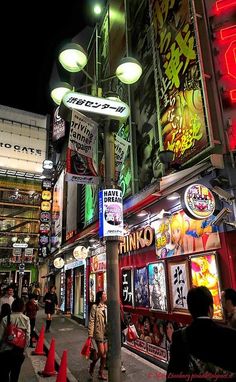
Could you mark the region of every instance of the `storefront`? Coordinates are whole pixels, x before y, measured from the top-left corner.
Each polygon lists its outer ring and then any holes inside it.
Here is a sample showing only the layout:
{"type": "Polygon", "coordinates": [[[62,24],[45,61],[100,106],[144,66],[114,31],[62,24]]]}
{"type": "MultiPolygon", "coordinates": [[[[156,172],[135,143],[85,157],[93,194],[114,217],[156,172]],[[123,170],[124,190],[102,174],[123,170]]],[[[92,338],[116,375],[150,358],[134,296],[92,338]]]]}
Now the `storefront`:
{"type": "Polygon", "coordinates": [[[190,287],[204,285],[208,287],[213,295],[214,305],[214,320],[224,323],[223,313],[220,296],[223,289],[230,285],[226,280],[230,273],[230,265],[225,248],[225,232],[221,232],[218,225],[213,224],[216,215],[213,194],[203,185],[194,184],[181,190],[179,197],[175,200],[168,196],[155,204],[146,207],[146,217],[129,218],[133,222],[120,245],[120,272],[121,300],[124,308],[126,324],[132,325],[134,337],[126,331],[125,346],[157,364],[166,367],[169,359],[169,353],[173,331],[190,323],[191,319],[187,307],[187,293],[190,287]],[[189,211],[185,208],[188,201],[190,206],[189,211]],[[183,191],[189,189],[188,193],[183,191]],[[182,195],[186,196],[184,201],[182,195]]]}

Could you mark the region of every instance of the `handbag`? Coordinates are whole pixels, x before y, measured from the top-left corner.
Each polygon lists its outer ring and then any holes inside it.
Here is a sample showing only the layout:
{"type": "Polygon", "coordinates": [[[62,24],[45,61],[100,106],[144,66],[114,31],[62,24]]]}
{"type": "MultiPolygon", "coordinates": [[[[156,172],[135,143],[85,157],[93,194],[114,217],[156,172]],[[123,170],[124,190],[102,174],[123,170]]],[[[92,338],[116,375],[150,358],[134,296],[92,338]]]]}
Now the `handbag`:
{"type": "Polygon", "coordinates": [[[131,328],[130,324],[128,327],[127,333],[127,337],[128,341],[133,341],[137,339],[138,337],[137,333],[133,324],[131,328]]]}
{"type": "Polygon", "coordinates": [[[94,346],[92,341],[91,340],[90,350],[90,354],[89,359],[92,361],[96,361],[98,357],[98,355],[97,351],[94,346]]]}
{"type": "Polygon", "coordinates": [[[82,355],[87,359],[91,358],[90,357],[91,349],[91,344],[92,340],[91,337],[88,337],[83,346],[81,351],[81,355],[82,355]]]}
{"type": "Polygon", "coordinates": [[[25,330],[18,327],[10,322],[10,315],[8,315],[7,318],[7,325],[5,331],[5,342],[8,344],[21,349],[24,349],[26,345],[26,332],[25,330]]]}

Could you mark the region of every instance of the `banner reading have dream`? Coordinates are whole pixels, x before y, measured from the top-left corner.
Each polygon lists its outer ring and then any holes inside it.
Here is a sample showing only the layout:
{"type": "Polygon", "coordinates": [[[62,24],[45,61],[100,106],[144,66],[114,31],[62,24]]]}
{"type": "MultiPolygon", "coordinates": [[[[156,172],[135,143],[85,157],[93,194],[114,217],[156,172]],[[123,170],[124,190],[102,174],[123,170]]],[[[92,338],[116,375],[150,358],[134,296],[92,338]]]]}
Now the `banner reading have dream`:
{"type": "Polygon", "coordinates": [[[72,114],[68,147],[67,151],[66,176],[66,181],[71,181],[82,184],[98,184],[99,180],[97,172],[95,168],[93,157],[94,155],[94,145],[97,137],[98,125],[96,122],[82,114],[77,111],[73,110],[72,114]]]}

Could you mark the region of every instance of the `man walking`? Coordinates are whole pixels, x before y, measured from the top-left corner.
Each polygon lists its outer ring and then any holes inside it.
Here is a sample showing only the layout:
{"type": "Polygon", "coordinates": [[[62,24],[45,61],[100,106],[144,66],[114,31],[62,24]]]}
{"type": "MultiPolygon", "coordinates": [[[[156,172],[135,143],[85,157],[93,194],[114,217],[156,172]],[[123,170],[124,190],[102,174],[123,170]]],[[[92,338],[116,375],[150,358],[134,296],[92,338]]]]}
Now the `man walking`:
{"type": "Polygon", "coordinates": [[[230,380],[235,380],[236,364],[236,356],[233,350],[236,340],[236,330],[217,324],[212,320],[213,314],[213,298],[210,291],[205,286],[189,289],[187,299],[188,309],[193,319],[192,323],[188,327],[173,332],[172,343],[170,350],[170,360],[167,372],[167,381],[201,381],[214,380],[221,381],[230,380]]]}
{"type": "Polygon", "coordinates": [[[7,303],[11,306],[14,300],[13,293],[14,295],[14,291],[12,287],[10,286],[9,285],[6,289],[6,291],[4,296],[0,298],[0,309],[3,304],[7,303]]]}

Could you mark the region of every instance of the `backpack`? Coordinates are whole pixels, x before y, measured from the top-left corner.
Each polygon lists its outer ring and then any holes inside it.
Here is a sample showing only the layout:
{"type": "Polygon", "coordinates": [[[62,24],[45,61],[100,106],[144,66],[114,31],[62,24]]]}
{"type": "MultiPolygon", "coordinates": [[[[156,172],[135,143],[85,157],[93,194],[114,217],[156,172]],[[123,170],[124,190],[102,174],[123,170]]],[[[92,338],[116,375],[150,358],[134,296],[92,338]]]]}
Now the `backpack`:
{"type": "Polygon", "coordinates": [[[7,325],[5,331],[5,335],[4,339],[6,343],[15,347],[22,349],[24,349],[26,345],[26,332],[25,330],[18,327],[10,322],[10,315],[8,315],[7,318],[7,325]]]}
{"type": "Polygon", "coordinates": [[[188,353],[189,363],[188,368],[189,366],[189,373],[193,379],[190,380],[194,380],[194,376],[196,376],[196,379],[201,380],[199,376],[202,376],[202,380],[207,381],[213,381],[217,380],[218,381],[231,379],[236,376],[235,375],[235,374],[220,367],[213,364],[213,363],[206,361],[204,361],[192,355],[189,351],[189,349],[187,337],[186,328],[184,328],[181,332],[183,341],[188,353]],[[222,376],[222,378],[219,377],[222,376]]]}

